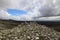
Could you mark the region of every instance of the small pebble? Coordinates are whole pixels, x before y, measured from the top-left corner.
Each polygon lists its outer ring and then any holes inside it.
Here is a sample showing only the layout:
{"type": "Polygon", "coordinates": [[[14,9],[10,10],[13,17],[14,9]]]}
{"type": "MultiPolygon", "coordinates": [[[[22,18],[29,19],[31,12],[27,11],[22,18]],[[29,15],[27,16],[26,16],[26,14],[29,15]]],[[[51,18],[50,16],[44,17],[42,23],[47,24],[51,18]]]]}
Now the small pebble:
{"type": "Polygon", "coordinates": [[[17,39],[17,37],[14,38],[17,39]]]}
{"type": "Polygon", "coordinates": [[[27,36],[28,39],[30,39],[30,36],[27,36]]]}
{"type": "Polygon", "coordinates": [[[39,37],[36,37],[36,39],[39,39],[39,37]]]}

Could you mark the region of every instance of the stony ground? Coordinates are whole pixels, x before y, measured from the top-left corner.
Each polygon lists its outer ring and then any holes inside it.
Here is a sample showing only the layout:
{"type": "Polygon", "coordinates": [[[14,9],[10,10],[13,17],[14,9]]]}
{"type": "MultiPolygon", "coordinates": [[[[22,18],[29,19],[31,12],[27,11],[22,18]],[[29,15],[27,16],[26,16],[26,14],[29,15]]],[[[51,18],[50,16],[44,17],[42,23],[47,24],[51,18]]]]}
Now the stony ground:
{"type": "Polygon", "coordinates": [[[54,30],[43,25],[40,25],[36,23],[23,23],[19,25],[18,26],[11,29],[6,29],[0,30],[0,40],[60,40],[60,32],[58,32],[54,30]]]}

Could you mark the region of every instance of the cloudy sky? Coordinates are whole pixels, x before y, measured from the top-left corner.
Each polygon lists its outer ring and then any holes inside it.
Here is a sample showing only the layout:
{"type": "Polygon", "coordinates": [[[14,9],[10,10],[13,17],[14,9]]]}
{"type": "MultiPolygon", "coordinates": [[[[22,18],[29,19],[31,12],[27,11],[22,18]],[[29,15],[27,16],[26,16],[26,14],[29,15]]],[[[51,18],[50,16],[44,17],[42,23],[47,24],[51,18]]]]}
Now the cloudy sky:
{"type": "Polygon", "coordinates": [[[7,19],[20,20],[25,20],[23,21],[28,20],[60,20],[60,0],[0,0],[0,19],[7,19]],[[50,17],[49,18],[49,16],[50,16],[50,17]]]}

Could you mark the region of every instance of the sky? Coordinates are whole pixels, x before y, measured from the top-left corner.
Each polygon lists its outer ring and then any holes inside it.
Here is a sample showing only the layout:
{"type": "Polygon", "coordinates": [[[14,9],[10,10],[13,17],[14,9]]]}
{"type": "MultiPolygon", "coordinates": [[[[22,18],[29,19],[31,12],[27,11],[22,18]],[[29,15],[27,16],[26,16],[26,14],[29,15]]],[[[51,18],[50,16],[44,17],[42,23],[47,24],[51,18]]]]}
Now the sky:
{"type": "Polygon", "coordinates": [[[22,21],[21,20],[25,21],[29,21],[34,20],[32,21],[39,20],[60,20],[60,0],[0,0],[0,19],[7,19],[18,20],[22,21]],[[50,16],[50,17],[49,18],[49,16],[50,16]],[[52,16],[53,16],[53,17],[52,18],[52,16]]]}
{"type": "Polygon", "coordinates": [[[12,15],[15,16],[17,16],[22,15],[27,13],[27,11],[23,10],[12,9],[8,9],[7,12],[12,15]]]}

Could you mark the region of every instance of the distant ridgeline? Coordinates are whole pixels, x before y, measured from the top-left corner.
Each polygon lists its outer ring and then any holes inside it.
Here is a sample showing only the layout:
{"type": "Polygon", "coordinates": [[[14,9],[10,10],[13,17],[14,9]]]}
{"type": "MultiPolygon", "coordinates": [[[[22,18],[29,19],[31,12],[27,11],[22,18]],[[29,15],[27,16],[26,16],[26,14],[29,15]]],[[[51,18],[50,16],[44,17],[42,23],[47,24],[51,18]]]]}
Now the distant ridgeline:
{"type": "Polygon", "coordinates": [[[0,21],[6,21],[11,22],[22,23],[27,23],[25,22],[29,23],[32,22],[44,25],[60,25],[60,21],[22,21],[10,20],[12,19],[6,20],[0,19],[0,21]]]}
{"type": "Polygon", "coordinates": [[[53,28],[56,30],[60,31],[60,22],[58,21],[21,21],[9,20],[4,20],[0,19],[0,25],[1,23],[7,25],[7,27],[12,28],[14,27],[20,25],[18,24],[25,23],[23,24],[28,23],[36,23],[42,25],[44,25],[48,27],[53,28]],[[10,25],[10,26],[9,27],[9,25],[10,25]],[[13,27],[12,27],[12,26],[13,26],[13,27]]]}

